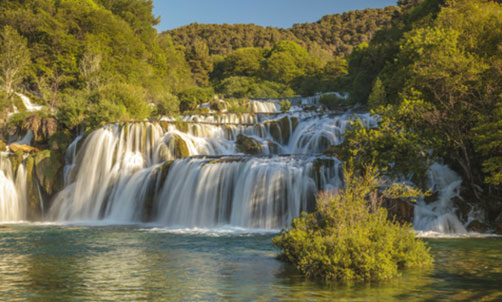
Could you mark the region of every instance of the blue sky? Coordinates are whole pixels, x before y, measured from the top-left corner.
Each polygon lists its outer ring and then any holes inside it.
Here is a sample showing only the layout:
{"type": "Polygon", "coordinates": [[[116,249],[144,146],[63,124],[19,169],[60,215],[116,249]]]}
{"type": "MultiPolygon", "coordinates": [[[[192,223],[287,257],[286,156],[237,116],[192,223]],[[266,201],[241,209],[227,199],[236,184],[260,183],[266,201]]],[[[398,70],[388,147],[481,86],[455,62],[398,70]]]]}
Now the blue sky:
{"type": "Polygon", "coordinates": [[[174,28],[195,22],[200,23],[227,23],[231,24],[238,23],[252,23],[263,26],[290,27],[295,23],[313,22],[318,20],[324,15],[359,9],[383,7],[390,5],[396,5],[397,0],[275,0],[154,0],[154,14],[161,17],[161,23],[157,28],[161,31],[174,28]]]}

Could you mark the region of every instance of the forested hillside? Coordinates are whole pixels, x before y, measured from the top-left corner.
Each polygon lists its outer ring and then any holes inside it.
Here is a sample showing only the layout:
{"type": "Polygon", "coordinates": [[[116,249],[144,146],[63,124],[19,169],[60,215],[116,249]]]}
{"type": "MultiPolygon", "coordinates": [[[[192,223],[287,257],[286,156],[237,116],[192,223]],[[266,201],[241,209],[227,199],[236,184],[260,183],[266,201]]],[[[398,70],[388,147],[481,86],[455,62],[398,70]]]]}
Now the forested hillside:
{"type": "Polygon", "coordinates": [[[444,161],[456,170],[463,178],[462,198],[455,200],[459,215],[465,219],[472,206],[483,209],[488,221],[502,223],[502,136],[501,115],[502,95],[502,8],[500,1],[482,0],[427,0],[403,12],[401,17],[395,20],[392,27],[378,32],[369,44],[361,44],[350,55],[348,61],[348,89],[351,102],[365,104],[382,118],[378,128],[369,130],[356,123],[354,129],[347,134],[344,145],[331,151],[346,159],[351,157],[362,166],[366,163],[374,162],[394,176],[406,178],[413,175],[417,183],[427,181],[424,177],[427,164],[434,160],[444,161]]]}
{"type": "Polygon", "coordinates": [[[175,43],[187,47],[198,41],[202,41],[207,45],[210,55],[225,55],[237,49],[245,47],[271,47],[276,43],[283,40],[287,40],[295,42],[309,51],[315,56],[326,56],[330,58],[343,56],[349,54],[353,47],[363,42],[368,42],[376,31],[389,25],[393,17],[399,14],[401,8],[392,6],[381,9],[368,9],[348,12],[341,14],[326,15],[316,22],[310,23],[296,24],[291,28],[264,27],[252,24],[221,25],[215,24],[199,24],[195,23],[165,32],[171,35],[175,43]]]}
{"type": "MultiPolygon", "coordinates": [[[[63,125],[70,129],[83,122],[84,116],[89,124],[96,125],[104,121],[147,118],[153,111],[147,104],[164,104],[175,99],[172,95],[191,84],[190,70],[184,58],[184,54],[176,49],[168,35],[159,36],[153,27],[159,20],[152,15],[153,1],[121,0],[116,1],[100,0],[65,1],[28,0],[24,1],[1,1],[0,6],[1,52],[0,83],[3,87],[0,97],[2,101],[2,112],[12,111],[12,106],[22,107],[13,92],[26,92],[36,101],[47,106],[49,114],[56,114],[63,125]]],[[[164,106],[178,107],[176,103],[164,106]]]]}

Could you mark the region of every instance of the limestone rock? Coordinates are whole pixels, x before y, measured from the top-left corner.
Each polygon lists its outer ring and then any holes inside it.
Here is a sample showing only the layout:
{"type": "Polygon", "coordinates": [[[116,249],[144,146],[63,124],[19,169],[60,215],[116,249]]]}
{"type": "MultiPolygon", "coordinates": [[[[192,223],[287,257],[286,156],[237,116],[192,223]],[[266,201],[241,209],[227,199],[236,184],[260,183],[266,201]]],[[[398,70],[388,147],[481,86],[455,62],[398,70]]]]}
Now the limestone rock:
{"type": "Polygon", "coordinates": [[[257,155],[261,154],[262,150],[262,146],[261,145],[256,139],[240,134],[238,135],[237,136],[236,143],[236,147],[237,151],[243,153],[251,155],[257,155]]]}
{"type": "Polygon", "coordinates": [[[40,152],[40,150],[34,147],[28,145],[12,144],[8,146],[11,151],[15,153],[19,151],[25,153],[30,153],[32,154],[40,152]]]}

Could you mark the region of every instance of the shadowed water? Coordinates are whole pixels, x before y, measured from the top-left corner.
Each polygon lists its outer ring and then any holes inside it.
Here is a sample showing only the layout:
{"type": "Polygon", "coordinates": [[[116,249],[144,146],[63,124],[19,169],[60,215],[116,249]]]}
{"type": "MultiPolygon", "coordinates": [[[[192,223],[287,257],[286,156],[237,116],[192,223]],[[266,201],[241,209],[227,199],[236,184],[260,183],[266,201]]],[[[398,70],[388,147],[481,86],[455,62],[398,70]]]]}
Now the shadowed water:
{"type": "Polygon", "coordinates": [[[242,229],[194,230],[173,230],[139,226],[104,226],[100,227],[35,225],[7,225],[0,229],[0,301],[202,301],[425,301],[502,301],[502,238],[427,239],[436,260],[435,268],[427,271],[406,271],[402,277],[390,282],[366,285],[342,286],[324,286],[304,280],[291,266],[275,260],[278,251],[271,242],[274,233],[247,233],[242,229]]]}

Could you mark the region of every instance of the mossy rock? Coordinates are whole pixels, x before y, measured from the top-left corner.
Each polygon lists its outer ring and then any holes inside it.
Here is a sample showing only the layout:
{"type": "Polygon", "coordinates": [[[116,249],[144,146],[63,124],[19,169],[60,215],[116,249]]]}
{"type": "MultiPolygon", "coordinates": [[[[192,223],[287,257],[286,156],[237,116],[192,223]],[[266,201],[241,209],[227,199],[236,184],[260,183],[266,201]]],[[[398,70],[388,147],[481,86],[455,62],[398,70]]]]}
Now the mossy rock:
{"type": "Polygon", "coordinates": [[[24,153],[20,150],[18,150],[14,152],[9,154],[9,159],[11,163],[12,171],[13,174],[11,175],[16,175],[18,168],[23,161],[24,159],[24,153]]]}
{"type": "Polygon", "coordinates": [[[60,132],[57,132],[49,138],[49,146],[51,150],[56,151],[60,151],[64,152],[70,144],[71,144],[72,140],[71,136],[66,132],[62,131],[58,131],[60,132]]]}
{"type": "Polygon", "coordinates": [[[27,177],[27,181],[26,185],[27,191],[27,218],[30,220],[37,220],[41,215],[41,205],[40,194],[34,173],[34,167],[35,163],[34,156],[27,157],[25,162],[25,166],[27,177]]]}
{"type": "Polygon", "coordinates": [[[52,195],[62,189],[62,181],[59,179],[61,175],[60,171],[64,166],[62,162],[62,156],[56,152],[52,152],[49,150],[45,150],[38,153],[34,156],[35,175],[41,187],[48,195],[52,195]]]}
{"type": "Polygon", "coordinates": [[[243,161],[243,158],[239,157],[231,157],[227,158],[223,158],[212,160],[206,163],[208,164],[212,164],[229,163],[239,162],[243,161]]]}
{"type": "Polygon", "coordinates": [[[267,143],[270,154],[278,154],[279,152],[279,145],[276,143],[272,141],[267,141],[267,143]]]}
{"type": "Polygon", "coordinates": [[[262,153],[262,146],[256,139],[240,134],[237,135],[236,143],[236,147],[237,151],[243,153],[251,155],[258,155],[262,153]]]}
{"type": "Polygon", "coordinates": [[[298,124],[298,119],[295,117],[290,117],[292,118],[284,117],[279,120],[265,121],[265,124],[269,126],[269,131],[274,140],[281,143],[286,144],[289,142],[290,137],[291,133],[295,130],[298,124]]]}
{"type": "Polygon", "coordinates": [[[183,121],[175,121],[174,124],[177,130],[181,132],[188,133],[189,129],[189,124],[183,121]]]}
{"type": "Polygon", "coordinates": [[[172,154],[177,158],[184,158],[190,156],[189,150],[186,142],[178,135],[172,135],[170,139],[170,145],[172,154]]]}
{"type": "Polygon", "coordinates": [[[0,152],[4,152],[7,150],[7,146],[1,139],[0,141],[0,152]]]}
{"type": "Polygon", "coordinates": [[[12,144],[8,146],[10,147],[9,148],[13,153],[20,151],[24,153],[28,153],[32,154],[40,152],[40,150],[39,149],[28,145],[12,144]]]}

